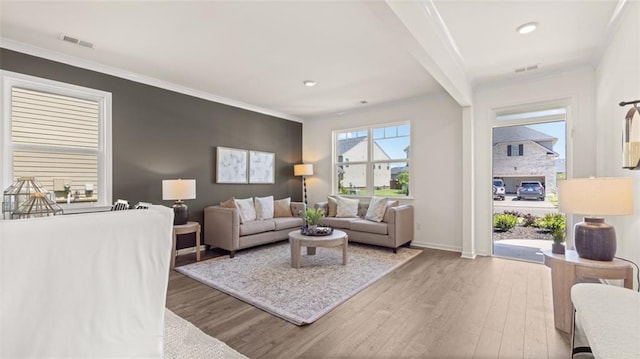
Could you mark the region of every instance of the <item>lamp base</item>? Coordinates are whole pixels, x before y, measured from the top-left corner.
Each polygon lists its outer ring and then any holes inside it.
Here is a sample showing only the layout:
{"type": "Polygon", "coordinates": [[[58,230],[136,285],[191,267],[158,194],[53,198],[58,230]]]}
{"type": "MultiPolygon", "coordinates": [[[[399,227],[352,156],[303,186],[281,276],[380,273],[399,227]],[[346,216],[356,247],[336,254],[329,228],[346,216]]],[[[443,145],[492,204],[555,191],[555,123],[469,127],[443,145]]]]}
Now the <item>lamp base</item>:
{"type": "Polygon", "coordinates": [[[585,217],[584,222],[576,223],[574,231],[575,250],[581,258],[603,261],[613,261],[616,251],[616,238],[615,229],[610,225],[605,223],[603,218],[589,218],[585,217]]]}
{"type": "Polygon", "coordinates": [[[187,223],[189,214],[188,207],[185,203],[179,200],[174,203],[173,207],[174,213],[174,225],[182,225],[187,223]]]}

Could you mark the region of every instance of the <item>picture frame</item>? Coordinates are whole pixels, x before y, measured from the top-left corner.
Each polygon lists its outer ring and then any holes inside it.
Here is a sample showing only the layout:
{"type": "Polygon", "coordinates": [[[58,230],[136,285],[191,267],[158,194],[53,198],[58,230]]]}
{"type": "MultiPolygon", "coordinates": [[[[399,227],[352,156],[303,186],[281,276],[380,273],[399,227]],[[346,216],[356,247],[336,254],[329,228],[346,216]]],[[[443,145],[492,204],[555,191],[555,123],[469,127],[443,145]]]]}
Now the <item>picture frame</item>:
{"type": "Polygon", "coordinates": [[[254,184],[275,184],[275,154],[270,152],[254,151],[250,151],[249,156],[249,183],[254,184]]]}
{"type": "Polygon", "coordinates": [[[248,172],[247,168],[248,162],[248,150],[223,147],[217,147],[216,152],[216,183],[243,184],[248,183],[248,172]]]}

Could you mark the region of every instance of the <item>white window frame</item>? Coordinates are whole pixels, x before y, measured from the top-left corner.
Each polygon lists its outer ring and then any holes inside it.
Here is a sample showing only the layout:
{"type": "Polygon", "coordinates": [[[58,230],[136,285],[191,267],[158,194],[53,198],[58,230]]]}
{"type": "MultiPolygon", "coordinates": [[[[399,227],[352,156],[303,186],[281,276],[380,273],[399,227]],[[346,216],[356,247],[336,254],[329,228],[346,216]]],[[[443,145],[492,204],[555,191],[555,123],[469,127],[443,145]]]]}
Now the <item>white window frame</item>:
{"type": "MultiPolygon", "coordinates": [[[[411,157],[404,159],[378,160],[373,159],[374,144],[373,129],[381,128],[405,125],[409,125],[409,146],[411,146],[412,132],[412,126],[410,121],[401,121],[399,122],[385,123],[361,126],[345,129],[341,129],[332,131],[332,185],[331,194],[347,197],[358,197],[367,198],[375,196],[374,175],[373,165],[384,163],[393,164],[391,163],[406,162],[411,170],[411,157]],[[348,159],[342,162],[337,162],[337,135],[340,133],[350,132],[352,131],[367,131],[367,161],[352,161],[348,159]],[[337,167],[340,163],[350,165],[365,165],[366,169],[366,187],[367,195],[354,195],[338,193],[337,172],[337,167]]],[[[409,196],[390,196],[389,199],[412,199],[412,182],[410,179],[409,184],[409,196]]]]}
{"type": "Polygon", "coordinates": [[[93,210],[103,207],[111,206],[112,198],[112,93],[70,84],[3,70],[0,70],[0,80],[2,87],[0,94],[0,101],[3,107],[2,118],[0,130],[0,158],[3,162],[0,166],[0,179],[3,191],[13,183],[13,150],[32,149],[25,145],[14,145],[11,141],[11,89],[15,87],[90,100],[99,103],[99,133],[98,156],[98,198],[96,202],[90,203],[57,203],[68,213],[79,212],[87,210],[93,210]]]}

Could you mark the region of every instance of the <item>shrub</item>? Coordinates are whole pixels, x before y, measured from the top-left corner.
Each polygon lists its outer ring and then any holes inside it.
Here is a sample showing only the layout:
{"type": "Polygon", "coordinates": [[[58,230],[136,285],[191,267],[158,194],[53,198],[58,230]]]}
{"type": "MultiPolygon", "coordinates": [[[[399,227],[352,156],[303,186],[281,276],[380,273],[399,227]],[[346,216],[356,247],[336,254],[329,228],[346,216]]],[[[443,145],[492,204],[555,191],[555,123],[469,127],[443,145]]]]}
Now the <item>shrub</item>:
{"type": "Polygon", "coordinates": [[[560,243],[564,242],[566,226],[566,218],[564,214],[558,213],[547,213],[543,218],[538,219],[537,223],[540,228],[546,229],[550,231],[553,237],[555,242],[560,243]]]}
{"type": "Polygon", "coordinates": [[[526,214],[524,215],[523,216],[523,221],[522,225],[525,227],[531,227],[535,226],[536,222],[538,218],[537,216],[530,214],[526,214]]]}
{"type": "Polygon", "coordinates": [[[510,211],[511,210],[506,210],[502,212],[505,214],[512,215],[516,217],[523,217],[523,214],[520,212],[514,210],[510,211]]]}
{"type": "Polygon", "coordinates": [[[493,218],[493,227],[501,231],[508,231],[515,227],[518,221],[518,217],[511,214],[495,214],[493,218]]]}

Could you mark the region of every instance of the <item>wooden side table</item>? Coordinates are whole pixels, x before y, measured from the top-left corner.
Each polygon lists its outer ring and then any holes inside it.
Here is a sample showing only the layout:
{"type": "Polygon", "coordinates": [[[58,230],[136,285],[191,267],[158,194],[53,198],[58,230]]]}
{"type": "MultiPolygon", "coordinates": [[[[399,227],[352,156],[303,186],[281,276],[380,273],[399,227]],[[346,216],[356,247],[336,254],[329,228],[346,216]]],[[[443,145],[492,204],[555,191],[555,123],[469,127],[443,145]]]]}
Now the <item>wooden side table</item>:
{"type": "Polygon", "coordinates": [[[567,250],[565,254],[555,254],[548,250],[543,251],[544,257],[544,264],[551,269],[554,316],[554,322],[557,329],[567,333],[571,333],[572,329],[573,306],[571,300],[571,287],[578,282],[578,278],[603,279],[620,279],[624,280],[624,287],[633,289],[633,268],[630,263],[617,259],[610,261],[599,261],[580,258],[575,250],[567,250]]]}
{"type": "Polygon", "coordinates": [[[198,222],[192,222],[190,221],[185,224],[181,225],[174,225],[173,231],[172,250],[171,266],[170,267],[172,270],[175,266],[176,248],[177,235],[193,233],[197,234],[196,235],[196,261],[200,261],[200,253],[201,239],[200,241],[201,227],[198,222]]]}

